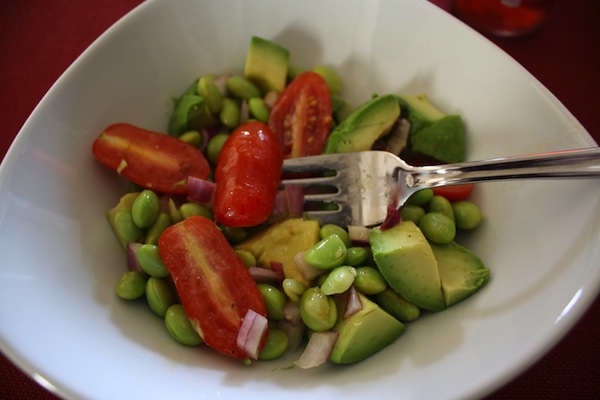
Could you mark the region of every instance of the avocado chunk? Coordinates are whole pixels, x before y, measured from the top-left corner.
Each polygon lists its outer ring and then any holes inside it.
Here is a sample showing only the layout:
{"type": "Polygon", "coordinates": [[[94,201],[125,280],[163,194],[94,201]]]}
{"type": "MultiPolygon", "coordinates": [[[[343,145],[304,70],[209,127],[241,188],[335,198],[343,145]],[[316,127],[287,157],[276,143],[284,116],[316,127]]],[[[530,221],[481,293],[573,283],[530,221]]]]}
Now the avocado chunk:
{"type": "Polygon", "coordinates": [[[444,244],[431,244],[432,249],[438,263],[438,267],[446,306],[450,306],[459,302],[470,296],[484,286],[489,281],[490,271],[476,255],[469,250],[454,242],[444,244]]]}
{"type": "Polygon", "coordinates": [[[252,82],[261,89],[264,94],[270,91],[282,92],[285,87],[287,77],[289,53],[287,49],[271,41],[259,37],[253,36],[251,40],[246,59],[244,73],[245,78],[252,82]]]}
{"type": "Polygon", "coordinates": [[[354,363],[365,359],[382,349],[396,340],[405,331],[405,325],[383,310],[376,304],[363,295],[359,293],[362,309],[344,320],[342,309],[338,311],[339,318],[332,330],[338,332],[338,338],[332,350],[329,360],[338,364],[345,364],[354,363]]]}
{"type": "Polygon", "coordinates": [[[183,94],[177,101],[169,121],[169,126],[168,130],[170,135],[177,137],[190,130],[199,130],[203,128],[216,125],[216,121],[209,109],[205,98],[196,94],[183,94]]]}
{"type": "Polygon", "coordinates": [[[374,260],[384,278],[390,287],[408,301],[421,308],[433,311],[438,311],[444,309],[445,305],[437,262],[430,244],[417,226],[411,221],[405,221],[383,231],[378,227],[371,230],[369,238],[374,260]]]}
{"type": "Polygon", "coordinates": [[[374,98],[360,106],[348,115],[331,133],[328,139],[324,153],[339,153],[363,151],[370,150],[376,140],[388,132],[400,115],[400,107],[395,95],[387,95],[374,98]]]}
{"type": "Polygon", "coordinates": [[[461,116],[453,114],[449,116],[433,104],[425,93],[417,95],[397,95],[398,100],[406,117],[411,124],[410,141],[412,151],[432,157],[440,161],[450,163],[463,162],[465,158],[465,127],[461,116]]]}
{"type": "Polygon", "coordinates": [[[448,163],[457,163],[465,161],[464,124],[462,118],[458,115],[447,115],[433,122],[411,136],[411,145],[413,151],[430,156],[440,161],[448,163]]]}
{"type": "Polygon", "coordinates": [[[271,263],[274,262],[282,263],[285,277],[295,279],[306,286],[309,286],[309,281],[303,276],[294,259],[295,255],[300,252],[305,251],[316,244],[320,239],[320,229],[318,221],[314,220],[306,220],[299,218],[291,218],[273,225],[264,231],[259,232],[240,244],[235,246],[236,249],[243,249],[249,251],[256,257],[258,265],[264,268],[271,269],[271,263]]]}

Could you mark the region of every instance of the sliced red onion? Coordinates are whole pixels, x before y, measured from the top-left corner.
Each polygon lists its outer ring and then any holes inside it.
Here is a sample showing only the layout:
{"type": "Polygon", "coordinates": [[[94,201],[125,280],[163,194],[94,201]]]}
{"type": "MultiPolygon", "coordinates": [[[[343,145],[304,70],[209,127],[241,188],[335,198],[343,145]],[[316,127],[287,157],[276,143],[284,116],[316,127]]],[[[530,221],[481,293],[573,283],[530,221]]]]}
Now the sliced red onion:
{"type": "Polygon", "coordinates": [[[271,223],[275,223],[287,218],[289,214],[287,201],[286,196],[284,190],[280,190],[276,193],[274,205],[270,216],[268,222],[271,223]]]}
{"type": "Polygon", "coordinates": [[[298,185],[289,185],[284,188],[285,193],[285,197],[287,202],[287,206],[290,217],[301,217],[304,212],[304,191],[302,187],[298,185]]]}
{"type": "Polygon", "coordinates": [[[405,118],[399,118],[394,124],[387,137],[386,150],[396,155],[400,155],[400,154],[407,146],[409,133],[411,128],[410,122],[405,118]]]}
{"type": "Polygon", "coordinates": [[[284,266],[281,262],[273,261],[271,261],[270,266],[272,271],[276,272],[278,274],[279,282],[282,282],[285,278],[284,266]]]}
{"type": "Polygon", "coordinates": [[[347,292],[346,305],[343,317],[345,320],[363,309],[363,305],[357,290],[353,285],[347,292]]]}
{"type": "Polygon", "coordinates": [[[290,300],[288,300],[284,306],[283,313],[285,320],[289,322],[293,326],[301,325],[301,320],[300,311],[298,303],[290,300]]]}
{"type": "Polygon", "coordinates": [[[338,332],[333,332],[330,331],[326,332],[316,332],[312,334],[304,351],[298,360],[294,362],[298,367],[305,369],[316,367],[321,365],[327,362],[338,337],[338,332]]]}
{"type": "Polygon", "coordinates": [[[272,284],[281,283],[283,279],[282,279],[280,274],[276,271],[265,268],[252,266],[247,269],[256,283],[270,283],[272,284]]]}
{"type": "Polygon", "coordinates": [[[216,186],[214,182],[209,181],[193,176],[188,176],[188,198],[192,201],[197,202],[203,204],[212,204],[212,199],[216,186]]]}
{"type": "Polygon", "coordinates": [[[198,145],[197,148],[202,152],[205,150],[208,143],[211,137],[214,136],[207,128],[203,128],[199,131],[201,135],[201,141],[198,145]]]}
{"type": "Polygon", "coordinates": [[[286,320],[282,320],[277,322],[277,327],[287,335],[288,339],[288,344],[287,351],[292,352],[296,351],[302,343],[304,337],[305,325],[303,324],[294,325],[286,320]]]}
{"type": "Polygon", "coordinates": [[[267,107],[270,109],[274,106],[275,102],[276,101],[278,96],[278,92],[276,91],[270,91],[266,93],[263,99],[267,107]]]}
{"type": "Polygon", "coordinates": [[[323,273],[323,271],[313,266],[307,262],[304,258],[304,252],[299,252],[294,256],[294,260],[296,264],[304,278],[310,281],[323,273]]]}
{"type": "Polygon", "coordinates": [[[401,221],[401,216],[399,211],[394,206],[390,205],[388,205],[386,217],[384,221],[381,225],[380,227],[381,231],[383,231],[392,227],[400,223],[401,221]]]}
{"type": "Polygon", "coordinates": [[[370,229],[364,226],[352,225],[347,227],[349,236],[353,243],[358,244],[369,244],[369,235],[370,229]]]}
{"type": "Polygon", "coordinates": [[[248,356],[253,359],[257,359],[263,337],[266,333],[268,329],[268,319],[262,315],[257,313],[249,308],[244,317],[236,339],[236,343],[239,348],[243,349],[248,356]]]}
{"type": "Polygon", "coordinates": [[[223,74],[214,78],[213,82],[217,87],[221,93],[223,97],[228,97],[229,95],[227,88],[227,81],[231,74],[223,74]]]}
{"type": "Polygon", "coordinates": [[[143,270],[139,264],[137,260],[137,253],[139,249],[142,245],[142,243],[134,242],[128,242],[126,245],[127,254],[128,262],[128,266],[130,270],[139,272],[143,272],[143,270]]]}

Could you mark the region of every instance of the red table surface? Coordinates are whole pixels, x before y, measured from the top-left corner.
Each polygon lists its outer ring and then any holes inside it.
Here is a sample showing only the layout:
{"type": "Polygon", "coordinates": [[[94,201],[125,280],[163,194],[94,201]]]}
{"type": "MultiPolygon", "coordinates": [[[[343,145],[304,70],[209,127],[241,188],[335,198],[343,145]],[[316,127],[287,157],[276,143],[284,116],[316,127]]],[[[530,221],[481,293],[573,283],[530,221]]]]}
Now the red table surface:
{"type": "MultiPolygon", "coordinates": [[[[122,16],[138,4],[140,0],[24,0],[2,2],[0,8],[0,157],[4,156],[10,144],[30,113],[53,83],[78,56],[102,33],[122,16]]],[[[599,99],[600,91],[600,4],[597,0],[556,0],[552,14],[543,29],[532,35],[516,39],[491,39],[526,68],[559,98],[599,143],[600,141],[599,99]]],[[[580,321],[553,349],[511,382],[490,395],[488,399],[600,399],[600,300],[597,299],[580,321]]],[[[24,374],[6,358],[0,355],[0,399],[52,399],[56,398],[24,374]]],[[[433,0],[438,6],[450,10],[451,0],[433,0]]]]}

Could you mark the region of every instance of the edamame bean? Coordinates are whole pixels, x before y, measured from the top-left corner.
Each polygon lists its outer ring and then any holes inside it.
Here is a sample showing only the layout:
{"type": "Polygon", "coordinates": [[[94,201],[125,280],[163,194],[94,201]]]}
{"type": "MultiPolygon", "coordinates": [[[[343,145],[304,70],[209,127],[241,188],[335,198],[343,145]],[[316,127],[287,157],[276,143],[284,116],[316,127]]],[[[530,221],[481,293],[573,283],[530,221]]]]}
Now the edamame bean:
{"type": "Polygon", "coordinates": [[[433,190],[428,188],[429,189],[423,189],[418,191],[411,195],[407,201],[407,204],[410,204],[420,206],[424,206],[428,204],[432,200],[434,196],[433,190]]]}
{"type": "Polygon", "coordinates": [[[185,203],[180,206],[179,210],[180,214],[183,219],[193,216],[202,216],[209,219],[214,220],[214,215],[211,209],[207,207],[200,204],[194,203],[185,203]]]}
{"type": "Polygon", "coordinates": [[[144,230],[135,224],[134,220],[130,211],[120,211],[115,214],[113,222],[117,237],[124,242],[134,242],[139,240],[144,234],[144,230]]]}
{"type": "Polygon", "coordinates": [[[248,100],[248,105],[250,113],[254,118],[262,122],[268,122],[269,117],[270,113],[270,109],[267,106],[262,98],[258,97],[253,97],[248,100]]]}
{"type": "Polygon", "coordinates": [[[253,267],[257,266],[257,261],[255,257],[250,251],[243,249],[235,249],[235,251],[238,256],[247,268],[248,267],[253,267]]]}
{"type": "Polygon", "coordinates": [[[439,212],[443,214],[449,218],[453,221],[455,220],[454,214],[451,203],[446,198],[442,196],[436,195],[430,200],[428,212],[439,212]]]}
{"type": "Polygon", "coordinates": [[[409,322],[417,319],[420,315],[420,309],[415,305],[409,302],[390,288],[388,288],[382,292],[375,295],[374,298],[375,302],[384,310],[397,319],[402,322],[409,322]]]}
{"type": "Polygon", "coordinates": [[[341,266],[332,270],[327,276],[327,277],[321,286],[322,293],[326,295],[330,295],[342,293],[349,289],[352,285],[357,275],[357,273],[354,267],[346,266],[341,266]]]}
{"type": "Polygon", "coordinates": [[[365,266],[363,267],[356,268],[356,276],[353,283],[357,290],[366,295],[374,295],[379,293],[383,291],[387,288],[387,284],[385,280],[381,274],[378,269],[371,267],[365,266]]]}
{"type": "Polygon", "coordinates": [[[253,97],[261,97],[261,93],[258,87],[248,80],[240,76],[232,76],[227,79],[226,84],[227,89],[230,94],[240,99],[247,100],[253,97]]]}
{"type": "Polygon", "coordinates": [[[220,224],[219,226],[224,235],[231,244],[236,244],[241,242],[248,237],[248,233],[246,229],[238,227],[232,227],[220,224]]]}
{"type": "Polygon", "coordinates": [[[221,110],[222,106],[222,95],[219,89],[214,82],[213,77],[207,75],[200,78],[198,82],[197,92],[206,99],[207,106],[211,113],[216,114],[221,110]]]}
{"type": "Polygon", "coordinates": [[[230,134],[224,133],[219,133],[212,137],[208,142],[206,151],[208,160],[211,164],[216,165],[218,156],[225,142],[228,138],[230,134]]]}
{"type": "Polygon", "coordinates": [[[165,314],[165,324],[168,331],[175,340],[180,343],[187,346],[196,346],[201,344],[204,342],[193,327],[186,312],[181,304],[174,304],[168,308],[165,314]]]}
{"type": "Polygon", "coordinates": [[[145,189],[136,198],[133,203],[131,212],[134,223],[141,228],[146,228],[152,225],[158,216],[159,210],[159,197],[151,190],[145,189]]]}
{"type": "Polygon", "coordinates": [[[146,283],[146,298],[149,306],[156,314],[162,317],[165,317],[167,309],[174,304],[177,303],[177,297],[174,291],[168,283],[163,279],[154,277],[150,277],[146,283]]]}
{"type": "Polygon", "coordinates": [[[221,110],[219,114],[219,118],[222,124],[226,127],[230,129],[234,129],[239,125],[240,115],[240,107],[237,102],[232,99],[228,98],[224,98],[222,104],[221,110]]]}
{"type": "Polygon", "coordinates": [[[332,67],[322,65],[317,67],[313,68],[313,72],[319,74],[325,81],[329,90],[330,94],[337,95],[341,90],[342,82],[340,77],[338,73],[332,67]]]}
{"type": "Polygon", "coordinates": [[[197,148],[201,145],[203,141],[203,137],[201,133],[195,130],[191,130],[193,131],[188,131],[179,136],[179,139],[184,142],[189,144],[197,148]]]}
{"type": "Polygon", "coordinates": [[[272,285],[264,283],[258,283],[257,286],[262,297],[265,305],[267,316],[270,320],[274,320],[276,321],[284,319],[283,309],[287,300],[286,296],[279,289],[272,285]]]}
{"type": "Polygon", "coordinates": [[[300,315],[302,320],[308,328],[314,331],[326,331],[332,328],[336,322],[338,313],[334,300],[323,293],[319,287],[311,287],[306,290],[300,299],[299,305],[300,311],[300,315]]]}
{"type": "Polygon", "coordinates": [[[295,279],[291,278],[285,278],[282,283],[282,287],[284,292],[291,301],[298,302],[300,298],[307,288],[300,282],[295,279]]]}
{"type": "Polygon", "coordinates": [[[353,247],[348,247],[347,250],[345,259],[342,265],[346,265],[356,267],[363,265],[367,261],[369,254],[369,250],[366,249],[368,248],[355,246],[353,247]]]}
{"type": "Polygon", "coordinates": [[[445,215],[439,212],[430,212],[425,214],[421,220],[419,226],[424,235],[429,241],[440,244],[450,243],[454,238],[456,234],[456,227],[453,221],[445,215]]]}
{"type": "Polygon", "coordinates": [[[158,246],[153,244],[144,244],[137,250],[137,260],[140,266],[148,275],[159,278],[163,278],[169,276],[169,272],[160,255],[159,252],[158,246]]]}
{"type": "Polygon", "coordinates": [[[288,347],[289,340],[287,335],[281,330],[276,328],[271,328],[268,330],[268,334],[266,342],[262,350],[259,352],[258,357],[259,360],[272,360],[277,358],[284,354],[288,347]]]}
{"type": "Polygon", "coordinates": [[[460,200],[462,201],[457,201],[452,204],[453,209],[455,217],[455,222],[458,229],[467,230],[471,230],[476,228],[480,225],[482,218],[482,214],[480,209],[477,205],[470,201],[466,200],[460,200]]]}
{"type": "Polygon", "coordinates": [[[320,229],[320,239],[324,239],[333,234],[337,234],[341,238],[343,242],[346,247],[351,247],[353,244],[348,232],[343,228],[337,225],[333,224],[324,224],[320,229]]]}
{"type": "Polygon", "coordinates": [[[127,300],[133,300],[138,298],[144,295],[146,288],[146,284],[147,276],[141,272],[133,271],[126,271],[121,277],[119,281],[116,286],[116,294],[121,298],[127,300]]]}
{"type": "Polygon", "coordinates": [[[148,230],[145,241],[145,243],[152,244],[158,244],[158,240],[163,231],[171,225],[171,221],[170,217],[168,213],[159,213],[159,214],[154,223],[148,230]]]}
{"type": "Polygon", "coordinates": [[[416,205],[408,204],[403,206],[400,212],[402,221],[413,221],[417,226],[421,219],[425,214],[425,210],[421,207],[416,205]]]}
{"type": "Polygon", "coordinates": [[[332,234],[323,239],[315,245],[307,250],[304,254],[305,261],[315,267],[320,269],[329,270],[342,265],[345,258],[347,250],[345,245],[339,235],[335,234],[332,234]]]}

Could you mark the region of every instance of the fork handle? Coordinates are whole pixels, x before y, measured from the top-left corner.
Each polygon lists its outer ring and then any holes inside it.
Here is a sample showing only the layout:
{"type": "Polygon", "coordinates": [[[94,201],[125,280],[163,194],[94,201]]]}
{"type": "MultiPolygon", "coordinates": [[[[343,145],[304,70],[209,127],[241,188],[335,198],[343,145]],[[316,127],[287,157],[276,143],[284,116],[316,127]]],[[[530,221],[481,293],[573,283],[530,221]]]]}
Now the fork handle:
{"type": "Polygon", "coordinates": [[[410,187],[421,188],[443,186],[503,179],[544,178],[600,178],[600,147],[540,153],[523,156],[500,158],[478,161],[422,167],[414,167],[413,172],[408,174],[407,180],[410,187]]]}

